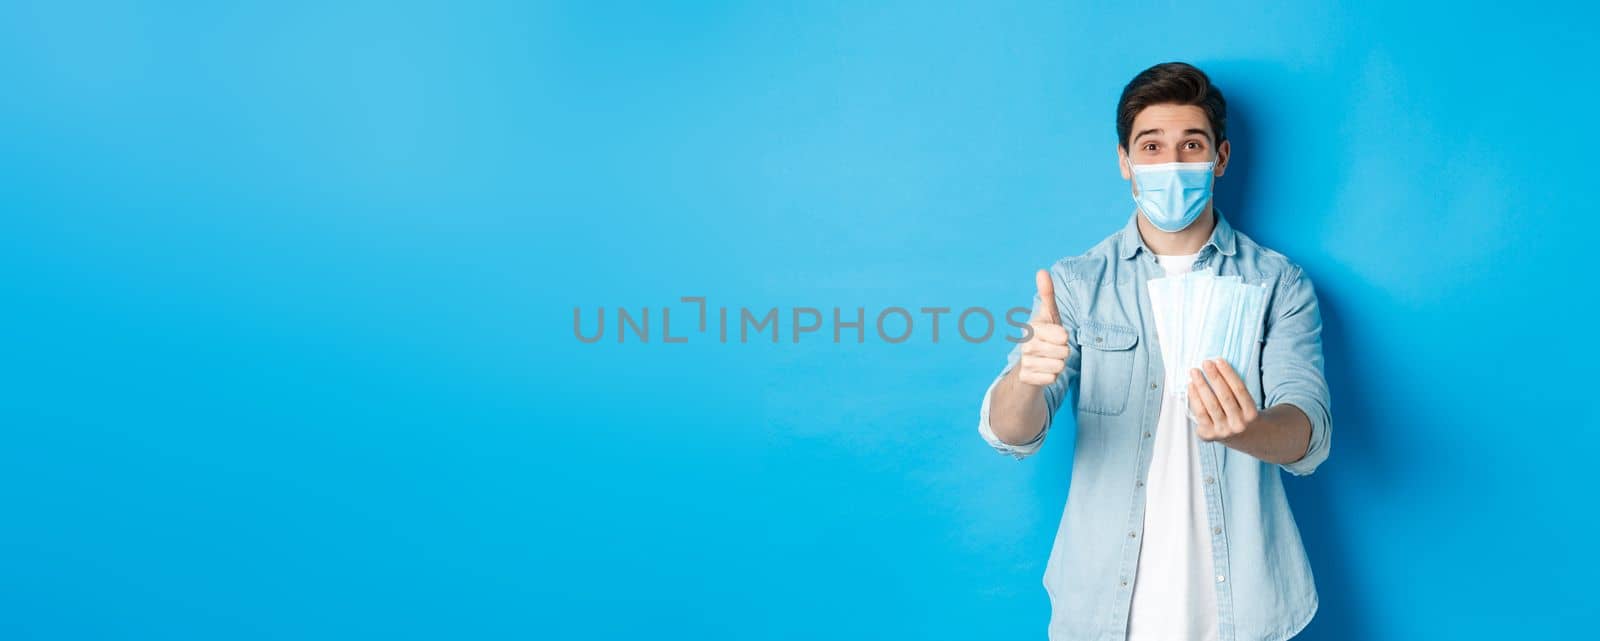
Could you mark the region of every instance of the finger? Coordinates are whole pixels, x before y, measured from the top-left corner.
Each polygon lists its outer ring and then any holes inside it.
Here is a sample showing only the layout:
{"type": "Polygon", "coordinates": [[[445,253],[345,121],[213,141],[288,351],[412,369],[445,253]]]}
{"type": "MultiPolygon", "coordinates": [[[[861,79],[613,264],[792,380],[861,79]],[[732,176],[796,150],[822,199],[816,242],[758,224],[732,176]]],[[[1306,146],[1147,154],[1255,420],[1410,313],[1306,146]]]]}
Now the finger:
{"type": "Polygon", "coordinates": [[[1043,321],[1036,321],[1033,325],[1034,333],[1038,340],[1044,342],[1056,345],[1067,345],[1069,337],[1068,333],[1061,325],[1048,323],[1043,321]]]}
{"type": "Polygon", "coordinates": [[[1190,374],[1194,387],[1193,393],[1199,397],[1213,425],[1218,426],[1222,425],[1225,419],[1225,415],[1218,400],[1198,369],[1191,368],[1190,374]]]}
{"type": "Polygon", "coordinates": [[[1064,360],[1070,356],[1070,349],[1067,345],[1053,344],[1048,342],[1038,341],[1027,344],[1024,348],[1024,354],[1059,360],[1064,360]]]}
{"type": "Polygon", "coordinates": [[[1031,371],[1054,375],[1061,373],[1065,368],[1065,364],[1062,360],[1047,358],[1030,358],[1028,363],[1024,365],[1029,371],[1031,371]]]}
{"type": "Polygon", "coordinates": [[[1185,394],[1191,417],[1195,422],[1197,426],[1203,429],[1209,429],[1210,425],[1210,420],[1193,381],[1187,382],[1187,393],[1185,394]]]}
{"type": "Polygon", "coordinates": [[[1059,324],[1060,320],[1056,305],[1056,300],[1053,285],[1053,281],[1048,271],[1041,269],[1036,272],[1036,287],[1039,300],[1039,306],[1035,317],[1052,323],[1059,324]]]}
{"type": "Polygon", "coordinates": [[[1232,390],[1241,407],[1247,416],[1252,411],[1256,409],[1254,399],[1250,394],[1245,383],[1231,365],[1224,360],[1218,358],[1218,368],[1221,372],[1223,379],[1232,390]]]}
{"type": "Polygon", "coordinates": [[[1219,439],[1219,433],[1216,426],[1213,422],[1209,413],[1200,399],[1200,394],[1197,384],[1191,380],[1187,385],[1191,419],[1194,423],[1194,429],[1197,437],[1205,441],[1213,441],[1219,439]]]}
{"type": "Polygon", "coordinates": [[[1217,399],[1225,415],[1231,418],[1242,419],[1241,414],[1242,410],[1240,402],[1236,399],[1234,390],[1225,380],[1221,371],[1221,367],[1229,367],[1224,363],[1219,366],[1218,361],[1222,359],[1213,359],[1202,362],[1208,386],[1217,399]]]}
{"type": "Polygon", "coordinates": [[[1056,376],[1044,373],[1030,372],[1023,371],[1019,375],[1019,380],[1026,384],[1038,387],[1048,386],[1055,382],[1056,376]]]}
{"type": "Polygon", "coordinates": [[[1055,383],[1064,367],[1063,363],[1046,359],[1025,358],[1020,364],[1019,378],[1026,383],[1038,386],[1049,385],[1055,383]]]}

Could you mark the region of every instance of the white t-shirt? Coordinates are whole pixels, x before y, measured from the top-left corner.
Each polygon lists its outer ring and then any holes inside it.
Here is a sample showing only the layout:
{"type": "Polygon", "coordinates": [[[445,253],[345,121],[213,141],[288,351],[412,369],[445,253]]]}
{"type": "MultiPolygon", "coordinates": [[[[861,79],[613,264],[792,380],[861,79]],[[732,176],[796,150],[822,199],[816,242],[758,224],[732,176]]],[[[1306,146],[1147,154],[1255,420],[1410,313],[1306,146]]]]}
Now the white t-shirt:
{"type": "MultiPolygon", "coordinates": [[[[1143,488],[1146,492],[1144,526],[1128,624],[1128,641],[1216,641],[1218,634],[1217,610],[1208,517],[1199,457],[1200,442],[1188,417],[1187,403],[1181,394],[1189,382],[1187,371],[1172,372],[1169,365],[1154,441],[1151,466],[1143,488]]],[[[1189,272],[1198,254],[1155,256],[1168,275],[1189,272]]],[[[1177,356],[1167,354],[1163,345],[1163,361],[1170,364],[1178,361],[1177,356]]]]}

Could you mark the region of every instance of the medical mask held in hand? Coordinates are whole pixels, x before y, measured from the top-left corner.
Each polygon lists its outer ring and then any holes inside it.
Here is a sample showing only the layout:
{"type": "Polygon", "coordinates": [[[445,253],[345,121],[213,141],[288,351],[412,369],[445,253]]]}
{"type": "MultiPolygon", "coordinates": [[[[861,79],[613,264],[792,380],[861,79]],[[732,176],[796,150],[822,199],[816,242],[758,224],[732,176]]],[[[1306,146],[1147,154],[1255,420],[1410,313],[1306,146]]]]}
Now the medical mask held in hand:
{"type": "Polygon", "coordinates": [[[1130,159],[1129,164],[1137,190],[1134,200],[1152,224],[1163,231],[1176,232],[1185,228],[1198,219],[1212,195],[1214,161],[1200,162],[1174,162],[1151,164],[1133,164],[1130,159]]]}

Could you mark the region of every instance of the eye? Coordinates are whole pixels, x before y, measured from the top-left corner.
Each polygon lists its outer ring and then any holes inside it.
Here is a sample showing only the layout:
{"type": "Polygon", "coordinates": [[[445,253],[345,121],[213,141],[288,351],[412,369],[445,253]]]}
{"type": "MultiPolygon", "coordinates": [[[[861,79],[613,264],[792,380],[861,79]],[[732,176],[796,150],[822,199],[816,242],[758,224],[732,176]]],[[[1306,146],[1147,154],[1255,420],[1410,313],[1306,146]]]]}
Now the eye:
{"type": "Polygon", "coordinates": [[[1143,147],[1144,150],[1149,151],[1154,151],[1158,150],[1159,146],[1155,143],[1151,142],[1152,143],[1146,143],[1143,147]]]}
{"type": "Polygon", "coordinates": [[[1189,150],[1199,150],[1203,148],[1203,145],[1198,141],[1191,141],[1193,140],[1185,142],[1185,148],[1189,150]]]}

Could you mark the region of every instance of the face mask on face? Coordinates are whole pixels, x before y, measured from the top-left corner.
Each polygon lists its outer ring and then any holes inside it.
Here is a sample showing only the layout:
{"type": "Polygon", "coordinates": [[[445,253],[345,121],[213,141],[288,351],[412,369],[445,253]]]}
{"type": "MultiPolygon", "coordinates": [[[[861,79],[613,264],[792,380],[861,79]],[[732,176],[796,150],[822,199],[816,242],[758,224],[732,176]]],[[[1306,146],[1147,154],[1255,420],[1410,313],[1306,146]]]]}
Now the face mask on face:
{"type": "Polygon", "coordinates": [[[1177,232],[1192,224],[1203,212],[1212,195],[1214,161],[1198,162],[1173,162],[1153,164],[1133,164],[1129,158],[1129,164],[1137,190],[1134,200],[1151,224],[1165,232],[1177,232]]]}

